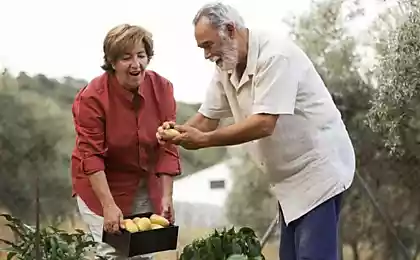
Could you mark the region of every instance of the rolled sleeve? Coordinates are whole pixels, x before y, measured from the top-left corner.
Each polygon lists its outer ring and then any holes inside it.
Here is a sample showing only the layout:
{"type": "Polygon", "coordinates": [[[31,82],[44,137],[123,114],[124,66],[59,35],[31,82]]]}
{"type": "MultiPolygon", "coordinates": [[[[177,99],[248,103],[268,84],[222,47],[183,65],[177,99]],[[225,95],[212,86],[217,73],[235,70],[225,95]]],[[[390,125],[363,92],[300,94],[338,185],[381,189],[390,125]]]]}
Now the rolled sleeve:
{"type": "Polygon", "coordinates": [[[282,114],[294,114],[297,92],[298,91],[299,79],[302,69],[297,66],[287,57],[281,55],[277,55],[271,57],[262,67],[256,76],[255,81],[254,97],[252,110],[253,114],[259,114],[263,113],[279,115],[282,114]]]}
{"type": "Polygon", "coordinates": [[[181,174],[180,160],[179,155],[178,149],[173,145],[170,145],[169,148],[161,148],[159,153],[159,157],[156,165],[156,169],[155,169],[157,174],[165,174],[173,176],[176,176],[181,174]]]}
{"type": "Polygon", "coordinates": [[[82,169],[84,173],[89,175],[99,171],[103,171],[105,169],[103,159],[98,156],[92,156],[90,157],[82,158],[81,165],[82,165],[82,169]]]}
{"type": "MultiPolygon", "coordinates": [[[[174,176],[181,174],[180,160],[178,148],[177,149],[176,145],[168,144],[168,145],[160,147],[158,157],[155,170],[156,174],[166,174],[174,176]]],[[[174,95],[173,87],[172,83],[168,82],[164,92],[165,98],[163,99],[168,101],[164,102],[165,106],[161,111],[165,111],[164,117],[164,121],[176,121],[176,112],[177,108],[176,101],[174,95]]]]}
{"type": "Polygon", "coordinates": [[[221,119],[231,117],[232,115],[231,109],[225,92],[221,83],[220,80],[219,72],[216,70],[209,87],[207,88],[205,99],[203,103],[200,107],[198,111],[200,113],[206,117],[213,119],[221,119]]]}
{"type": "Polygon", "coordinates": [[[103,113],[97,100],[93,98],[80,95],[76,100],[73,106],[73,113],[76,132],[76,148],[78,151],[81,158],[81,169],[83,173],[88,175],[96,172],[105,170],[104,159],[106,151],[105,142],[103,113]]]}

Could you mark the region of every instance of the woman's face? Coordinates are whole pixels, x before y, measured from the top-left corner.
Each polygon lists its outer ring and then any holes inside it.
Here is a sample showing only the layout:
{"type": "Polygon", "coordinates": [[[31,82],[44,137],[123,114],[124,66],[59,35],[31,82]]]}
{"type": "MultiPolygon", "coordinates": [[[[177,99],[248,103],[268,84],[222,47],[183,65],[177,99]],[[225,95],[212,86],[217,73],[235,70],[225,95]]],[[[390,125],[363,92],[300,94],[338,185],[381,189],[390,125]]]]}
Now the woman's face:
{"type": "Polygon", "coordinates": [[[137,89],[140,85],[144,78],[145,71],[149,61],[143,42],[141,42],[136,46],[129,52],[124,53],[121,58],[116,61],[113,65],[115,72],[116,77],[119,83],[125,88],[129,90],[137,89]]]}

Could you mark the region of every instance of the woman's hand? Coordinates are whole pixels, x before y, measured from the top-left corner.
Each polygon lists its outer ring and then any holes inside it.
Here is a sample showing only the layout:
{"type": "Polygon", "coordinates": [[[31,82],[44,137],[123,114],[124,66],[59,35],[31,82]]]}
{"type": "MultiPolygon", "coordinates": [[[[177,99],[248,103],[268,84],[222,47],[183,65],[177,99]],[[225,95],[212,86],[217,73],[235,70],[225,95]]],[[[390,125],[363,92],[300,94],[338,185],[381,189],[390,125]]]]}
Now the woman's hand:
{"type": "Polygon", "coordinates": [[[116,204],[112,204],[114,205],[107,206],[103,208],[104,224],[104,230],[107,232],[114,233],[118,233],[120,229],[120,228],[124,228],[123,217],[122,211],[120,209],[116,204]]]}
{"type": "Polygon", "coordinates": [[[168,122],[164,122],[160,127],[159,126],[156,133],[156,137],[160,145],[164,145],[171,141],[175,136],[179,135],[179,132],[174,129],[175,123],[176,122],[169,121],[168,122]]]}
{"type": "Polygon", "coordinates": [[[161,205],[162,207],[161,216],[165,217],[172,225],[175,221],[175,214],[173,204],[172,196],[163,196],[162,198],[161,205]]]}

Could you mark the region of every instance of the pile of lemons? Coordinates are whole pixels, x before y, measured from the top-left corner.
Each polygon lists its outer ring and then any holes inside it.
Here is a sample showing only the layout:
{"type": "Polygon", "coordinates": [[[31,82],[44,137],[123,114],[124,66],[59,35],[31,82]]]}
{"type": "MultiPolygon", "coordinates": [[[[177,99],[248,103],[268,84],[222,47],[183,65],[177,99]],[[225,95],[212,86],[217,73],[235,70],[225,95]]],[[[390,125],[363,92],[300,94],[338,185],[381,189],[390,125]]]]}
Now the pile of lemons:
{"type": "Polygon", "coordinates": [[[124,219],[124,224],[125,228],[128,232],[133,233],[150,230],[164,228],[164,227],[168,227],[170,223],[167,219],[161,216],[156,214],[151,214],[150,218],[144,217],[136,217],[132,219],[124,219]]]}

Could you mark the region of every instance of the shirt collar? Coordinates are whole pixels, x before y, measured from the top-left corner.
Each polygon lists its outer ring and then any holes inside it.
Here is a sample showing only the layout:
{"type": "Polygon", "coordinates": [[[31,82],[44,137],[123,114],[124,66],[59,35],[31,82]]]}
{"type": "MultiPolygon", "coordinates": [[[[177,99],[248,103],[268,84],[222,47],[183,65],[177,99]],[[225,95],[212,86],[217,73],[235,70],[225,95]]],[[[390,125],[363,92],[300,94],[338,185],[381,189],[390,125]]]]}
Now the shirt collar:
{"type": "MultiPolygon", "coordinates": [[[[120,95],[126,99],[131,102],[133,101],[134,95],[136,92],[136,91],[130,91],[121,86],[116,77],[113,73],[110,73],[110,84],[113,89],[115,89],[116,93],[119,95],[120,95]]],[[[143,98],[144,98],[144,86],[142,86],[137,89],[137,93],[138,94],[143,98]]],[[[145,76],[143,82],[144,82],[147,80],[148,74],[146,70],[145,76]]]]}

